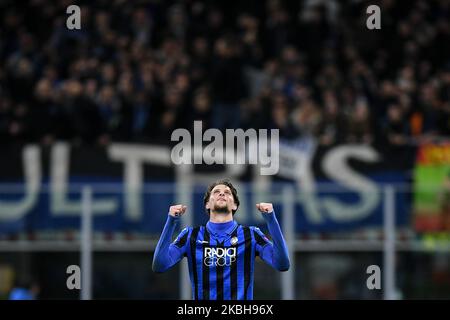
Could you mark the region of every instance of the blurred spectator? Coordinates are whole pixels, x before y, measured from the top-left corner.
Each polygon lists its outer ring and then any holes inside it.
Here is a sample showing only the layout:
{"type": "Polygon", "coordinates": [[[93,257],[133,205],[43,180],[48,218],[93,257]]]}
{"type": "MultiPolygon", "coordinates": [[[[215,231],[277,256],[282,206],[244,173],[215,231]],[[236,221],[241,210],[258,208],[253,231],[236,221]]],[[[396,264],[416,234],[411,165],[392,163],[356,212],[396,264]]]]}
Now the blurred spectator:
{"type": "Polygon", "coordinates": [[[297,131],[300,136],[316,136],[318,132],[321,119],[321,115],[319,110],[316,104],[311,100],[307,100],[298,105],[295,109],[293,113],[293,123],[297,131]]]}
{"type": "Polygon", "coordinates": [[[236,40],[230,37],[221,37],[215,43],[215,52],[212,63],[212,75],[213,105],[213,121],[212,126],[221,130],[228,128],[235,129],[240,126],[240,104],[246,93],[241,59],[240,58],[239,48],[237,47],[236,40]]]}
{"type": "Polygon", "coordinates": [[[38,297],[40,290],[38,283],[34,280],[26,278],[20,278],[16,280],[16,281],[14,286],[11,291],[9,295],[9,300],[34,300],[38,299],[38,297]]]}
{"type": "Polygon", "coordinates": [[[309,134],[325,145],[345,142],[366,143],[400,140],[405,144],[414,144],[424,139],[441,139],[450,136],[450,41],[450,10],[445,1],[428,2],[424,0],[412,1],[406,13],[402,4],[384,0],[380,4],[383,13],[382,29],[373,32],[360,27],[366,15],[364,2],[312,1],[289,3],[278,0],[267,0],[262,4],[236,4],[232,10],[224,3],[198,0],[187,3],[178,0],[167,4],[160,2],[137,3],[120,1],[110,3],[102,2],[82,5],[82,30],[67,30],[61,12],[65,11],[65,2],[55,3],[44,1],[26,3],[23,11],[11,7],[10,2],[0,3],[0,143],[51,142],[62,139],[77,143],[108,143],[112,141],[158,141],[169,144],[171,131],[178,127],[191,128],[195,119],[201,120],[210,128],[280,128],[284,137],[294,138],[309,134]],[[405,124],[398,123],[399,113],[405,124]]]}
{"type": "Polygon", "coordinates": [[[198,89],[194,94],[192,101],[193,109],[188,116],[187,124],[192,130],[194,121],[202,121],[203,131],[211,127],[211,116],[212,112],[211,105],[211,98],[207,88],[203,87],[198,89]]]}
{"type": "Polygon", "coordinates": [[[348,135],[347,142],[352,143],[363,143],[368,144],[373,142],[373,138],[369,110],[367,104],[364,100],[360,99],[356,103],[354,107],[349,116],[348,131],[348,135]]]}
{"type": "Polygon", "coordinates": [[[388,107],[387,118],[384,124],[384,136],[387,140],[386,143],[390,145],[404,145],[408,142],[408,138],[409,130],[408,124],[405,120],[405,115],[402,109],[397,105],[393,104],[388,107]]]}
{"type": "Polygon", "coordinates": [[[345,142],[346,133],[347,127],[345,115],[340,111],[336,95],[331,91],[325,91],[323,99],[323,105],[324,109],[323,116],[319,125],[319,142],[324,145],[330,145],[337,144],[345,142]]]}

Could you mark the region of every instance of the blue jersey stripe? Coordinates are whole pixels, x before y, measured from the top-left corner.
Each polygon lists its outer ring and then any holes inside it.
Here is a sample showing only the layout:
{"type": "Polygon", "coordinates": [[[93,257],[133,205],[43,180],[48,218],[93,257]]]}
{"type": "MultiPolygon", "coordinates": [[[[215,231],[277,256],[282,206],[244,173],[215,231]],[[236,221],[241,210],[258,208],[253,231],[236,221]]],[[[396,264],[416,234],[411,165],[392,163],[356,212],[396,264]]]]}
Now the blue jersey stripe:
{"type": "MultiPolygon", "coordinates": [[[[213,300],[217,300],[217,285],[216,281],[217,277],[217,269],[214,263],[213,262],[209,268],[209,270],[210,276],[209,274],[210,286],[210,299],[213,300]]],[[[216,247],[218,243],[216,239],[210,238],[210,247],[216,247]]]]}
{"type": "Polygon", "coordinates": [[[199,233],[197,237],[195,254],[196,252],[196,261],[197,275],[198,275],[197,279],[198,285],[197,283],[198,293],[198,299],[203,299],[203,268],[204,270],[203,261],[203,246],[201,243],[204,239],[203,227],[200,227],[199,233]]]}
{"type": "Polygon", "coordinates": [[[196,244],[197,238],[199,231],[200,227],[195,227],[197,228],[194,228],[191,234],[190,240],[191,262],[191,266],[190,271],[191,279],[193,279],[194,285],[192,289],[193,291],[193,295],[195,300],[198,300],[198,282],[197,263],[196,244]]]}
{"type": "MultiPolygon", "coordinates": [[[[230,279],[229,277],[230,285],[229,283],[230,289],[230,299],[235,300],[237,299],[237,270],[239,253],[237,249],[236,261],[230,266],[230,279]]],[[[238,233],[237,230],[239,229],[239,225],[238,228],[235,229],[232,234],[232,238],[238,237],[238,233]]],[[[239,240],[238,238],[238,242],[235,246],[239,249],[239,240]]]]}
{"type": "Polygon", "coordinates": [[[252,251],[252,239],[250,233],[250,231],[248,227],[243,227],[245,240],[244,262],[244,300],[248,300],[248,292],[250,284],[251,269],[252,251]]]}
{"type": "Polygon", "coordinates": [[[221,242],[211,235],[204,225],[198,229],[194,228],[188,238],[189,249],[187,253],[190,268],[191,284],[193,292],[193,299],[216,300],[216,299],[233,300],[242,300],[253,299],[253,274],[257,240],[252,228],[241,226],[239,224],[228,238],[221,238],[221,242]],[[204,256],[208,253],[208,257],[204,256]]]}
{"type": "Polygon", "coordinates": [[[239,226],[238,233],[239,246],[238,250],[237,271],[237,299],[239,300],[243,300],[245,292],[244,287],[244,259],[243,259],[245,252],[245,238],[243,228],[242,226],[239,226]]]}
{"type": "Polygon", "coordinates": [[[226,239],[225,242],[225,247],[234,249],[236,254],[234,258],[234,262],[231,258],[230,263],[225,266],[224,269],[224,278],[223,283],[224,291],[223,296],[224,300],[231,300],[231,272],[232,266],[236,266],[237,252],[237,246],[235,242],[231,243],[234,236],[235,232],[233,232],[230,238],[226,239]]]}
{"type": "Polygon", "coordinates": [[[194,283],[192,280],[194,278],[193,275],[193,266],[195,265],[195,261],[196,260],[192,259],[192,256],[190,252],[191,242],[192,229],[187,232],[188,236],[188,248],[186,249],[185,256],[187,256],[188,264],[189,274],[191,281],[192,299],[195,299],[194,292],[195,292],[194,283]]]}
{"type": "Polygon", "coordinates": [[[252,243],[251,248],[251,258],[252,256],[250,269],[252,270],[249,274],[250,279],[248,293],[247,299],[252,300],[253,298],[254,272],[254,266],[256,254],[255,250],[256,248],[256,240],[254,236],[254,231],[252,227],[249,228],[250,232],[251,242],[252,243]]]}
{"type": "Polygon", "coordinates": [[[230,300],[231,298],[230,276],[230,266],[225,266],[224,269],[223,289],[223,299],[226,300],[230,300]]]}
{"type": "Polygon", "coordinates": [[[203,250],[206,245],[210,244],[210,237],[209,233],[206,228],[206,227],[202,226],[203,234],[203,241],[207,242],[207,244],[204,244],[200,247],[202,247],[202,258],[200,262],[199,263],[203,264],[202,278],[203,284],[203,300],[209,300],[210,298],[210,268],[205,266],[204,263],[203,254],[203,250]]]}
{"type": "MultiPolygon", "coordinates": [[[[224,266],[219,263],[216,267],[216,296],[217,300],[223,300],[224,286],[223,279],[224,281],[224,266]]],[[[224,244],[217,241],[217,244],[216,248],[225,248],[224,244]]],[[[226,260],[225,258],[222,259],[226,260]]]]}

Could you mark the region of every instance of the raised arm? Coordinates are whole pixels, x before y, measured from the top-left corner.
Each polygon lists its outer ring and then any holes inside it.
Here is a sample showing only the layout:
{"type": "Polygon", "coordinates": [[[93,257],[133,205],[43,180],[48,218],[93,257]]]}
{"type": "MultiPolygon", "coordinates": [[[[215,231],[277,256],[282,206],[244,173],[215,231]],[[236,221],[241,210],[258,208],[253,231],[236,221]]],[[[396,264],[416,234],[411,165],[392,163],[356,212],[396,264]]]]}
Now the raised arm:
{"type": "Polygon", "coordinates": [[[171,244],[173,234],[175,230],[181,215],[186,211],[186,206],[177,205],[170,207],[168,216],[164,228],[157,245],[154,254],[152,268],[154,272],[164,272],[180,261],[183,257],[186,251],[187,239],[189,235],[189,228],[184,228],[177,237],[177,239],[171,244]]]}
{"type": "Polygon", "coordinates": [[[270,234],[272,238],[273,243],[269,241],[265,235],[261,232],[259,228],[255,228],[256,248],[260,256],[267,264],[280,271],[287,271],[290,266],[290,262],[286,243],[282,234],[281,230],[271,203],[261,203],[256,205],[257,209],[261,212],[266,223],[270,234]]]}

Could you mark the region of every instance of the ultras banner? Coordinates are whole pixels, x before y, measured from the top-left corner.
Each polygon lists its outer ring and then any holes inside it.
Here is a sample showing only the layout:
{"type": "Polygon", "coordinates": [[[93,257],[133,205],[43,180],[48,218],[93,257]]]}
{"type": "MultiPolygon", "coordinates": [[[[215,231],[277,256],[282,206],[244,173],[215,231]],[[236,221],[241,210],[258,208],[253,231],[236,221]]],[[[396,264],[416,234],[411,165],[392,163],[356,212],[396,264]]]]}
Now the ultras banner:
{"type": "Polygon", "coordinates": [[[175,165],[171,160],[171,150],[169,146],[125,144],[112,144],[107,147],[75,147],[65,143],[58,143],[48,147],[29,145],[19,148],[5,150],[0,160],[0,232],[7,233],[61,229],[78,229],[80,225],[81,199],[81,189],[87,185],[93,188],[93,200],[94,228],[99,231],[126,231],[150,233],[160,233],[170,205],[176,203],[186,203],[190,205],[188,213],[192,215],[192,224],[205,223],[208,217],[203,208],[203,196],[206,186],[217,178],[229,177],[237,185],[241,200],[241,206],[235,217],[240,223],[262,225],[263,221],[254,208],[256,202],[274,202],[279,220],[283,221],[284,207],[293,205],[295,216],[295,228],[297,232],[333,232],[353,230],[357,228],[379,226],[382,222],[385,185],[400,186],[395,194],[396,221],[398,225],[409,224],[412,203],[408,185],[414,160],[414,150],[381,150],[365,145],[345,145],[330,147],[316,146],[313,141],[304,140],[293,143],[280,140],[279,172],[272,176],[261,176],[254,165],[175,165]]]}

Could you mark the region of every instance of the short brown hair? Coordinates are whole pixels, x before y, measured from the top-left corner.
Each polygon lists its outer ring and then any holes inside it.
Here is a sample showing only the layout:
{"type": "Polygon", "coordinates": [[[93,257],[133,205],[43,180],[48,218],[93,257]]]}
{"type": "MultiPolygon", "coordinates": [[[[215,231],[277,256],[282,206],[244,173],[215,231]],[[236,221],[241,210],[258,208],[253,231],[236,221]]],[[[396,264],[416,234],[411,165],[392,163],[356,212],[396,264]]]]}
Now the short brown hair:
{"type": "MultiPolygon", "coordinates": [[[[206,192],[205,192],[203,200],[204,202],[205,207],[208,201],[209,201],[212,189],[218,185],[224,185],[230,188],[231,191],[233,196],[234,201],[236,205],[236,210],[232,210],[232,212],[233,216],[239,207],[240,203],[237,193],[237,191],[230,181],[227,179],[220,179],[209,185],[206,192]]],[[[210,211],[208,208],[207,210],[206,210],[209,215],[210,211]]]]}

